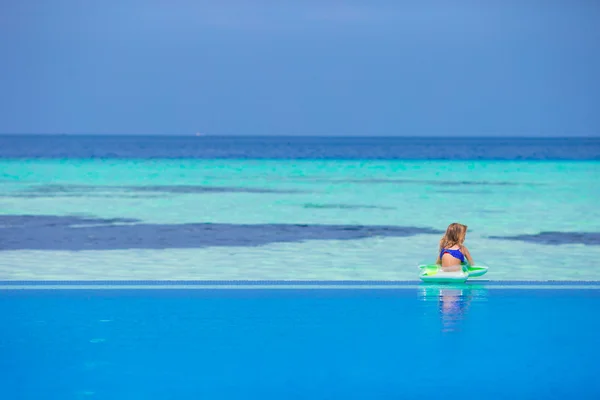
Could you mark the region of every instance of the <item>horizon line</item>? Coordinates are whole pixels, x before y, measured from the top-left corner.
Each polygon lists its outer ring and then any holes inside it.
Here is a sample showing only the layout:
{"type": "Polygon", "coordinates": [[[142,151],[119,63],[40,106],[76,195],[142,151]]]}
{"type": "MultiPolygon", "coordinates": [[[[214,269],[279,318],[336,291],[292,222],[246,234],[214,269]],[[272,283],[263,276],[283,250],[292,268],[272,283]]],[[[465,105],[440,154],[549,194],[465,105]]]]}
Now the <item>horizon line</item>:
{"type": "Polygon", "coordinates": [[[436,134],[414,135],[378,135],[356,134],[252,134],[219,134],[177,133],[170,134],[168,133],[26,133],[0,132],[0,136],[67,136],[71,137],[84,136],[129,137],[186,137],[209,138],[410,138],[414,139],[437,138],[442,138],[446,139],[451,138],[462,139],[475,138],[480,139],[484,138],[495,139],[592,139],[600,139],[600,134],[581,134],[565,136],[566,135],[518,135],[512,134],[500,135],[478,135],[474,134],[468,135],[436,134]]]}

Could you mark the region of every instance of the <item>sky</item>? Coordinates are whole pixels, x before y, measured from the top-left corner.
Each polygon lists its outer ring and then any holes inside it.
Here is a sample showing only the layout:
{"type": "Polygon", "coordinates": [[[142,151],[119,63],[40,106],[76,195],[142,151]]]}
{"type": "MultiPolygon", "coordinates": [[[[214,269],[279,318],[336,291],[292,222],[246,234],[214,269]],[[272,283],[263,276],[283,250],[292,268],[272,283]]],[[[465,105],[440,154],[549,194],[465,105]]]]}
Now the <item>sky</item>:
{"type": "Polygon", "coordinates": [[[274,1],[256,0],[134,0],[94,1],[72,0],[0,0],[0,133],[186,134],[231,135],[494,136],[600,136],[600,0],[489,0],[485,1],[321,0],[274,1]]]}

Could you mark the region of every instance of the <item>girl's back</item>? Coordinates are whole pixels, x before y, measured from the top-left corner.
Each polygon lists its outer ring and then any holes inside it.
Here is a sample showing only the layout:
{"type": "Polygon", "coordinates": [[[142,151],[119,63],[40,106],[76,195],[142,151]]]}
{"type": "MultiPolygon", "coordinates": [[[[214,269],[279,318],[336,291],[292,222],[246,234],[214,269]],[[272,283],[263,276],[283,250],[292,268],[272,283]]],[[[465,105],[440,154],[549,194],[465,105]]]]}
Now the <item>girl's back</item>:
{"type": "Polygon", "coordinates": [[[436,263],[440,265],[444,271],[456,271],[461,270],[462,266],[466,259],[470,265],[473,265],[473,261],[467,248],[463,244],[466,236],[467,226],[457,223],[453,223],[448,227],[446,232],[440,241],[439,255],[436,263]]]}

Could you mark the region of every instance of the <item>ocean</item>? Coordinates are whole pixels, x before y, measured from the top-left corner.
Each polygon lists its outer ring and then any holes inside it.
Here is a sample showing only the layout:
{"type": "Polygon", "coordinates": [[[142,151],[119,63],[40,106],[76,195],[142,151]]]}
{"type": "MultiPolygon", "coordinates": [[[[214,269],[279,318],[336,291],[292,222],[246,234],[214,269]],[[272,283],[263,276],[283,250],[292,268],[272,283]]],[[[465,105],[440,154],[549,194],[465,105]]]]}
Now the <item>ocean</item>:
{"type": "Polygon", "coordinates": [[[98,280],[291,281],[418,281],[418,264],[434,262],[440,237],[451,221],[469,225],[466,243],[476,262],[491,267],[486,278],[492,281],[599,281],[600,269],[592,262],[600,257],[600,138],[422,138],[141,136],[0,135],[0,281],[98,280]]]}

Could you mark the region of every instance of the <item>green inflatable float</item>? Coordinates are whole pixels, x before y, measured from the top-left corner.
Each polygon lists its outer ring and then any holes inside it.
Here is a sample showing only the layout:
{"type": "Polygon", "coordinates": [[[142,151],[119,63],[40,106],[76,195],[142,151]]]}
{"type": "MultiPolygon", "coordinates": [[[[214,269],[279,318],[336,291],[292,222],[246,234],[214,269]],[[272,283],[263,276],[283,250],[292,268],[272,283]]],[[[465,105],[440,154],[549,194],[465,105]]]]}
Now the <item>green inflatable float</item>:
{"type": "Polygon", "coordinates": [[[450,272],[443,271],[439,265],[435,264],[419,265],[420,272],[419,277],[423,282],[446,283],[465,283],[469,278],[481,276],[488,272],[488,267],[481,265],[470,265],[466,264],[462,264],[462,270],[458,271],[450,272]]]}

